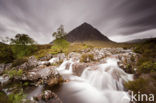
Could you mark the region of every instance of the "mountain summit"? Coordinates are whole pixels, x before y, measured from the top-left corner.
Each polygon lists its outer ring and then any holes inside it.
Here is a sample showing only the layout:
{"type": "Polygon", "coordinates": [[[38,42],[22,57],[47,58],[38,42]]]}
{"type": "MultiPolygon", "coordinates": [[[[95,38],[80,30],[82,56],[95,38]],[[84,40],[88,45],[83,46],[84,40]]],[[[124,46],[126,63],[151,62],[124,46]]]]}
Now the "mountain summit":
{"type": "Polygon", "coordinates": [[[77,42],[82,41],[97,41],[95,40],[102,41],[111,41],[109,39],[96,29],[94,27],[87,23],[84,23],[82,24],[78,27],[73,30],[66,35],[66,39],[71,42],[72,42],[79,41],[77,42]]]}

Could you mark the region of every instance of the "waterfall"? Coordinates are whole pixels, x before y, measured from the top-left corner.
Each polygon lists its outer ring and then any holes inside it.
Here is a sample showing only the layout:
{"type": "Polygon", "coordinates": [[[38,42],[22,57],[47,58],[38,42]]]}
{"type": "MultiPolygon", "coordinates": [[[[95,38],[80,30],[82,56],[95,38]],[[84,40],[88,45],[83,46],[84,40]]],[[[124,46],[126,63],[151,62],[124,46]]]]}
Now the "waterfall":
{"type": "Polygon", "coordinates": [[[88,67],[84,70],[80,77],[76,76],[72,74],[72,66],[75,62],[71,59],[69,60],[65,60],[57,69],[60,73],[60,74],[64,76],[68,74],[68,77],[65,79],[69,79],[69,82],[63,84],[63,89],[60,90],[60,96],[64,97],[61,99],[65,102],[63,103],[100,103],[129,103],[130,99],[129,100],[129,96],[124,90],[124,88],[123,83],[127,81],[133,80],[133,75],[128,74],[124,72],[121,68],[119,68],[117,63],[118,61],[117,59],[113,58],[107,58],[106,63],[88,67]],[[66,69],[67,64],[69,65],[70,63],[69,69],[66,69]],[[76,97],[80,99],[76,101],[74,98],[76,98],[76,97]],[[69,97],[70,95],[70,99],[69,97]]]}

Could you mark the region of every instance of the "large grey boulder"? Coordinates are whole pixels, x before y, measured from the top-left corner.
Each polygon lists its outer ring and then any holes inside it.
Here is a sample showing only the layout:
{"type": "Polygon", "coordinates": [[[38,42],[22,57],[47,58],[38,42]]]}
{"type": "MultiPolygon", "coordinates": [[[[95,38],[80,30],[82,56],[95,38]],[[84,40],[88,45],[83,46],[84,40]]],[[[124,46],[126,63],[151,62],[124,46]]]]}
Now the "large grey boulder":
{"type": "Polygon", "coordinates": [[[42,84],[46,84],[50,86],[52,86],[58,84],[63,80],[61,76],[56,69],[56,67],[52,66],[48,66],[50,67],[43,67],[45,68],[40,67],[34,68],[34,69],[27,72],[27,74],[23,75],[22,80],[28,80],[33,82],[37,82],[39,83],[36,85],[42,84]]]}

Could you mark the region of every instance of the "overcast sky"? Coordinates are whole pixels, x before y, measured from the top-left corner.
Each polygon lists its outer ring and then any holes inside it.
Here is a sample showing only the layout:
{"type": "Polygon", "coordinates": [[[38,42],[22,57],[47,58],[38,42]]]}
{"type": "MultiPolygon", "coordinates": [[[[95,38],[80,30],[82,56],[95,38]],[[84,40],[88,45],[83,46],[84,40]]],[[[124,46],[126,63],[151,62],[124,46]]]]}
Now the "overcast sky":
{"type": "Polygon", "coordinates": [[[84,22],[87,22],[99,30],[105,35],[111,39],[115,41],[120,42],[133,39],[152,37],[156,37],[156,0],[0,0],[0,37],[3,38],[7,36],[12,37],[19,33],[24,33],[28,34],[33,38],[39,43],[48,43],[53,40],[52,33],[62,24],[64,25],[66,33],[78,26],[84,22]]]}

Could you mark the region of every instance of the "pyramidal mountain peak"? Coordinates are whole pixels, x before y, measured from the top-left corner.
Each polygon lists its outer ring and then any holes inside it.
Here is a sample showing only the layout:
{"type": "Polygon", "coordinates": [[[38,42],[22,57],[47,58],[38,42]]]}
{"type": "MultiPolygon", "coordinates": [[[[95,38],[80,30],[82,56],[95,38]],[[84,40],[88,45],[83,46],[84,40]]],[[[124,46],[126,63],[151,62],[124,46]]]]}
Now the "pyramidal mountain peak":
{"type": "Polygon", "coordinates": [[[99,31],[91,25],[85,22],[79,26],[71,31],[66,35],[66,39],[71,42],[75,42],[90,41],[104,41],[109,42],[107,41],[111,42],[111,40],[110,40],[104,35],[99,31]]]}

